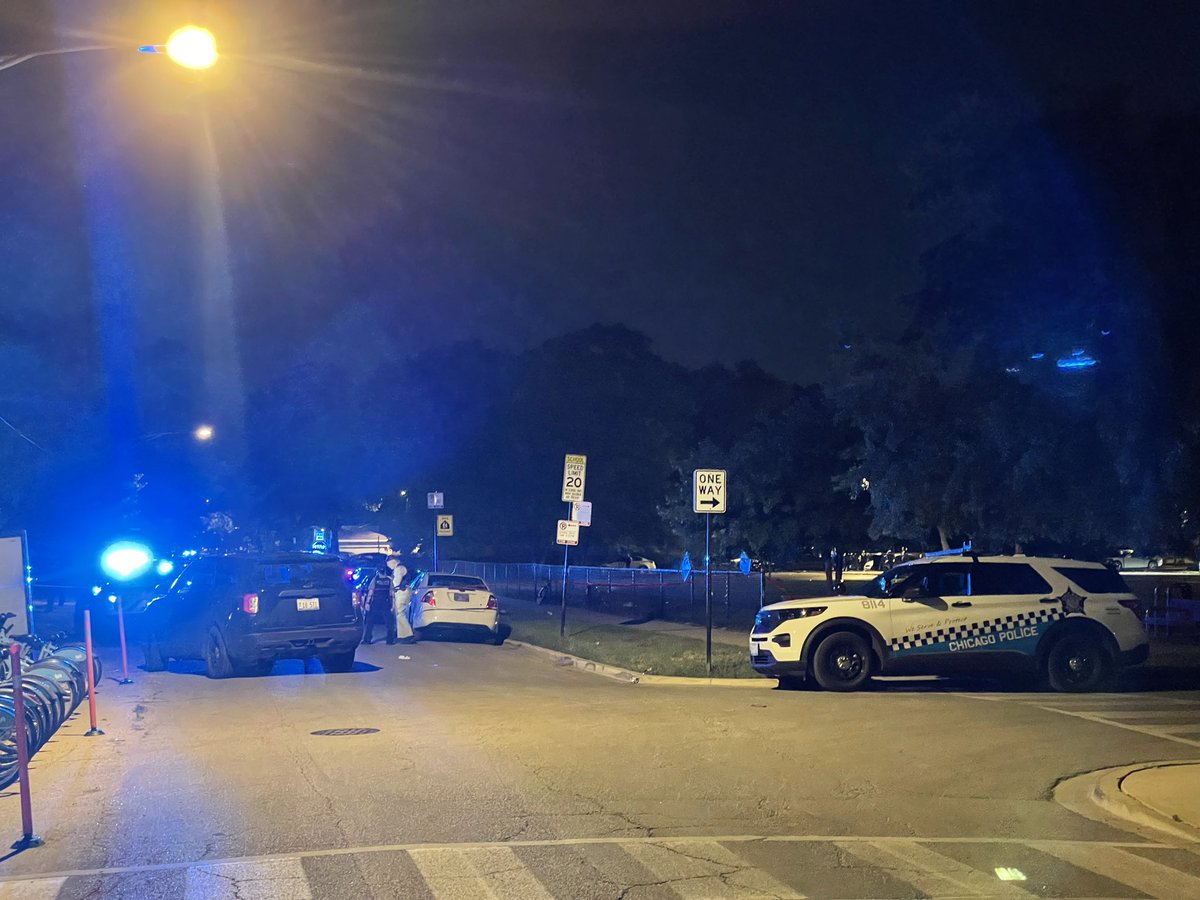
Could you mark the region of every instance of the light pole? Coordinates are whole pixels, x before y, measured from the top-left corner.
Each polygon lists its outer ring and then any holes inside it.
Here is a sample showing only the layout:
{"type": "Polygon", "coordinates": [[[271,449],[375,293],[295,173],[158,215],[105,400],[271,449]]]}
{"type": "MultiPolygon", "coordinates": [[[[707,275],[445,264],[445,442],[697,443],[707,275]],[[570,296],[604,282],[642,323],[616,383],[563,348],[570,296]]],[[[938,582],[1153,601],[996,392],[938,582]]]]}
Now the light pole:
{"type": "Polygon", "coordinates": [[[165,55],[180,66],[196,70],[211,68],[219,58],[215,37],[208,29],[188,24],[172,33],[165,44],[149,44],[130,49],[119,45],[87,45],[38,51],[0,58],[0,71],[39,57],[71,54],[83,52],[135,49],[140,53],[165,55]]]}

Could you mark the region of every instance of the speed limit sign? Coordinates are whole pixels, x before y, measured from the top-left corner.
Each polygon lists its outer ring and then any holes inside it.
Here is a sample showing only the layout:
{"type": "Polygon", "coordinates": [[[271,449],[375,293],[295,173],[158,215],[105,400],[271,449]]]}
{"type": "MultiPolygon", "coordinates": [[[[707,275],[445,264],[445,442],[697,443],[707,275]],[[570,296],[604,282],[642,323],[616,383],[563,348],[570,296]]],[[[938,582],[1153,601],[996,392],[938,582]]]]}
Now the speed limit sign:
{"type": "Polygon", "coordinates": [[[583,455],[566,454],[565,459],[562,492],[562,501],[568,503],[584,500],[584,487],[586,475],[587,456],[583,455]]]}

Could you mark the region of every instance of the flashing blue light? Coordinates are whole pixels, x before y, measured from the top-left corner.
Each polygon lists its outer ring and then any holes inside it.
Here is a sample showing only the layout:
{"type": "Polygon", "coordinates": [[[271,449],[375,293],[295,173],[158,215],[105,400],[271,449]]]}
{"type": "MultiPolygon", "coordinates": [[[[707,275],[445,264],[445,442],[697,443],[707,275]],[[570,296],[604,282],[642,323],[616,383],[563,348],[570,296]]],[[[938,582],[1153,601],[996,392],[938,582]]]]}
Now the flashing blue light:
{"type": "Polygon", "coordinates": [[[153,556],[149,548],[142,544],[134,542],[122,541],[113,544],[106,548],[101,557],[101,567],[110,578],[123,581],[128,580],[142,574],[148,570],[153,560],[153,556]]]}
{"type": "Polygon", "coordinates": [[[137,48],[139,53],[148,54],[159,54],[165,52],[165,45],[142,45],[137,48]]]}
{"type": "Polygon", "coordinates": [[[1045,353],[1040,351],[1032,354],[1030,358],[1033,360],[1039,360],[1045,357],[1045,353]]]}
{"type": "Polygon", "coordinates": [[[92,590],[92,596],[99,596],[102,592],[102,587],[98,585],[93,585],[92,590]]]}
{"type": "Polygon", "coordinates": [[[159,561],[156,566],[156,573],[161,576],[166,576],[174,570],[174,563],[170,560],[165,559],[159,561]]]}
{"type": "Polygon", "coordinates": [[[113,594],[109,594],[106,600],[111,604],[116,604],[118,599],[117,595],[113,594]]]}
{"type": "Polygon", "coordinates": [[[1056,365],[1059,369],[1066,370],[1076,370],[1088,368],[1095,366],[1099,360],[1086,355],[1077,356],[1073,356],[1057,360],[1056,365]]]}
{"type": "Polygon", "coordinates": [[[1072,350],[1071,355],[1073,357],[1083,357],[1085,353],[1084,348],[1076,348],[1072,350]]]}

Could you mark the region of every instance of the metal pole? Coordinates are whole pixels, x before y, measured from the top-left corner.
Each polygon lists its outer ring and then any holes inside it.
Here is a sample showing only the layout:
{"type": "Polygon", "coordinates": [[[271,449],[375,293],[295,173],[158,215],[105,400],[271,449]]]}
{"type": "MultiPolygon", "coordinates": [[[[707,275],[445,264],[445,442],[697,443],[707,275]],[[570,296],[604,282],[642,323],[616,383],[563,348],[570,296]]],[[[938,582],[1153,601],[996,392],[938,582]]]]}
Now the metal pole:
{"type": "Polygon", "coordinates": [[[711,579],[711,556],[710,549],[711,527],[711,513],[705,513],[706,529],[705,584],[706,626],[706,663],[707,673],[711,678],[712,670],[712,602],[711,579]]]}
{"type": "Polygon", "coordinates": [[[43,839],[33,833],[31,801],[28,770],[29,754],[27,739],[27,724],[25,714],[21,667],[21,648],[16,642],[9,646],[11,665],[14,715],[15,717],[14,728],[20,786],[20,801],[22,824],[22,837],[12,845],[12,849],[19,850],[40,846],[44,843],[43,839]]]}
{"type": "Polygon", "coordinates": [[[761,569],[759,573],[760,589],[760,609],[765,605],[765,573],[761,569]]]}
{"type": "MultiPolygon", "coordinates": [[[[568,567],[569,545],[564,543],[564,553],[563,572],[561,605],[560,618],[560,638],[565,638],[567,593],[567,584],[569,572],[568,567]]],[[[571,504],[567,502],[567,519],[570,520],[571,512],[571,504]]]]}
{"type": "Polygon", "coordinates": [[[438,571],[438,546],[437,525],[436,514],[435,516],[435,523],[433,539],[433,571],[438,571]]]}
{"type": "Polygon", "coordinates": [[[126,637],[123,616],[123,599],[118,597],[117,605],[118,619],[118,626],[123,672],[123,676],[118,682],[118,684],[125,685],[133,683],[129,676],[128,669],[126,637]]]}
{"type": "Polygon", "coordinates": [[[85,610],[84,615],[86,660],[87,672],[87,682],[89,703],[90,727],[84,736],[96,736],[105,734],[102,730],[98,728],[95,698],[95,676],[90,610],[85,610]]]}

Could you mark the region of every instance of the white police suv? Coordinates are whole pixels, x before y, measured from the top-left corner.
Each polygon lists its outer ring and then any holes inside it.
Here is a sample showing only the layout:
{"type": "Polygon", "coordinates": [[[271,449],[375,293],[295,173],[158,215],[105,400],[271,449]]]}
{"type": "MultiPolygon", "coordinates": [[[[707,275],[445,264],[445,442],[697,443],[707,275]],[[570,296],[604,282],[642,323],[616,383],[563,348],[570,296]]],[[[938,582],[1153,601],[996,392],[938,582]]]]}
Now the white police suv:
{"type": "Polygon", "coordinates": [[[979,556],[965,549],[933,554],[892,568],[871,582],[865,594],[789,600],[766,606],[758,613],[750,639],[751,665],[762,674],[779,678],[783,686],[794,686],[808,677],[826,690],[851,691],[862,688],[873,675],[1037,672],[1053,690],[1078,692],[1097,689],[1118,666],[1143,663],[1150,647],[1139,616],[1138,602],[1118,573],[1098,563],[1062,559],[1016,556],[979,556]]]}

